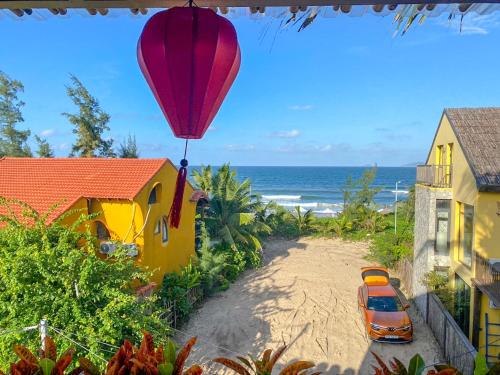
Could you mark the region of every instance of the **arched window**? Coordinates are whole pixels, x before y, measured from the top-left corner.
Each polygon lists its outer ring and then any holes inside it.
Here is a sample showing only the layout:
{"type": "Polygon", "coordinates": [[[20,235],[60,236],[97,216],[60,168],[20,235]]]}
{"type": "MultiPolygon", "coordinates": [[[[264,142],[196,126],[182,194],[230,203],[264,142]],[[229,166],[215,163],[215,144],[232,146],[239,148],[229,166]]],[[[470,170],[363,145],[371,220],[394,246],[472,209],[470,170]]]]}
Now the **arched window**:
{"type": "Polygon", "coordinates": [[[148,203],[149,205],[157,203],[160,201],[161,193],[161,184],[157,183],[152,189],[148,198],[148,203]]]}
{"type": "Polygon", "coordinates": [[[154,233],[155,235],[160,234],[161,230],[161,221],[159,218],[155,223],[154,229],[154,233]]]}
{"type": "Polygon", "coordinates": [[[162,243],[165,244],[168,242],[168,220],[166,216],[163,216],[162,219],[162,226],[161,230],[162,238],[162,243]]]}
{"type": "Polygon", "coordinates": [[[95,221],[96,229],[96,234],[98,239],[102,241],[105,241],[110,239],[111,237],[109,232],[105,225],[100,221],[95,221]]]}

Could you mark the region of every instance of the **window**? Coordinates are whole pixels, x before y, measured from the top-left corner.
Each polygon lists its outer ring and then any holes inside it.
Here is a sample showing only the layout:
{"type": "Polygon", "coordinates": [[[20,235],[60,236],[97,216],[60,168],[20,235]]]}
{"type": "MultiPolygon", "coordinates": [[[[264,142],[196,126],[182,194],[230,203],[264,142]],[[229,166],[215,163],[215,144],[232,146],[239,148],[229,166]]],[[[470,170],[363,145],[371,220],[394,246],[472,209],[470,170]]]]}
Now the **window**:
{"type": "Polygon", "coordinates": [[[98,239],[102,241],[105,241],[110,239],[111,237],[109,232],[105,225],[100,221],[96,221],[95,223],[96,229],[96,234],[98,239]]]}
{"type": "Polygon", "coordinates": [[[444,149],[443,145],[438,145],[436,149],[436,165],[443,165],[444,163],[443,164],[444,153],[444,149]]]}
{"type": "Polygon", "coordinates": [[[161,184],[157,183],[151,191],[148,199],[148,203],[149,205],[154,204],[159,202],[161,194],[161,184]]]}
{"type": "Polygon", "coordinates": [[[461,203],[459,203],[459,223],[458,227],[459,231],[458,246],[459,246],[458,257],[459,261],[465,265],[470,268],[472,263],[473,227],[473,222],[474,210],[473,206],[461,203]]]}
{"type": "Polygon", "coordinates": [[[449,236],[450,224],[449,226],[450,210],[450,200],[441,200],[437,199],[436,202],[436,230],[435,237],[436,241],[435,246],[435,251],[437,255],[449,256],[449,249],[450,245],[449,236]]]}
{"type": "Polygon", "coordinates": [[[162,243],[164,243],[164,244],[168,242],[168,220],[166,216],[163,216],[162,219],[162,226],[161,230],[162,238],[162,243]]]}
{"type": "Polygon", "coordinates": [[[154,231],[154,233],[155,235],[160,234],[161,230],[161,221],[162,220],[158,219],[155,224],[154,231]]]}
{"type": "Polygon", "coordinates": [[[401,303],[397,297],[393,296],[369,296],[367,306],[368,310],[387,312],[392,312],[405,311],[401,303]]]}
{"type": "Polygon", "coordinates": [[[471,287],[457,274],[455,275],[454,311],[453,316],[455,320],[463,332],[468,338],[469,335],[470,311],[471,287]]]}

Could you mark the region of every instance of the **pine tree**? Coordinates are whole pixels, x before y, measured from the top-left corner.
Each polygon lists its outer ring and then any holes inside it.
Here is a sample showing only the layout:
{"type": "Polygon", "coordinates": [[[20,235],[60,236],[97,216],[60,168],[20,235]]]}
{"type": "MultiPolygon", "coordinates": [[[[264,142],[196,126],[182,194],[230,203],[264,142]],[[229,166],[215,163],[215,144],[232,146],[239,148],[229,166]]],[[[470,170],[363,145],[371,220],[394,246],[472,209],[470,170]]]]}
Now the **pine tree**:
{"type": "Polygon", "coordinates": [[[25,103],[18,98],[18,93],[24,92],[24,86],[20,81],[12,79],[0,70],[0,156],[28,157],[32,156],[30,148],[27,142],[30,132],[29,130],[16,130],[16,124],[24,121],[21,110],[25,103]]]}
{"type": "Polygon", "coordinates": [[[63,113],[74,126],[73,132],[77,137],[75,144],[73,144],[70,156],[89,157],[115,157],[116,155],[112,149],[113,139],[103,139],[103,133],[110,130],[108,124],[110,117],[100,106],[98,100],[90,94],[87,89],[75,76],[70,75],[71,85],[66,87],[68,96],[78,108],[78,114],[63,113]]]}
{"type": "Polygon", "coordinates": [[[133,136],[129,134],[128,138],[122,143],[120,145],[118,152],[118,157],[123,158],[138,158],[139,156],[135,135],[133,136]]]}
{"type": "Polygon", "coordinates": [[[38,147],[38,149],[36,152],[39,157],[44,158],[53,158],[54,154],[53,150],[48,142],[45,138],[42,138],[37,135],[35,135],[35,139],[37,143],[38,147]]]}

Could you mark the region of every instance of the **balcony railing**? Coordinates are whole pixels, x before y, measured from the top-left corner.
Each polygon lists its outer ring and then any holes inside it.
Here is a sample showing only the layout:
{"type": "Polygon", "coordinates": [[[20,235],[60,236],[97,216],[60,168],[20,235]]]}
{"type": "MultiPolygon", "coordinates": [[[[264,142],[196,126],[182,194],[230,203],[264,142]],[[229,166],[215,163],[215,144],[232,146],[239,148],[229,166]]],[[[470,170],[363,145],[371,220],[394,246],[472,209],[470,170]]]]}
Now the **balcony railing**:
{"type": "Polygon", "coordinates": [[[452,165],[421,165],[417,167],[417,176],[416,181],[417,183],[433,187],[444,188],[451,188],[452,180],[452,165]]]}
{"type": "Polygon", "coordinates": [[[498,262],[494,265],[490,260],[484,258],[476,253],[475,256],[475,263],[474,272],[475,274],[474,281],[478,286],[479,288],[483,290],[495,304],[495,305],[500,306],[500,262],[498,262]]]}

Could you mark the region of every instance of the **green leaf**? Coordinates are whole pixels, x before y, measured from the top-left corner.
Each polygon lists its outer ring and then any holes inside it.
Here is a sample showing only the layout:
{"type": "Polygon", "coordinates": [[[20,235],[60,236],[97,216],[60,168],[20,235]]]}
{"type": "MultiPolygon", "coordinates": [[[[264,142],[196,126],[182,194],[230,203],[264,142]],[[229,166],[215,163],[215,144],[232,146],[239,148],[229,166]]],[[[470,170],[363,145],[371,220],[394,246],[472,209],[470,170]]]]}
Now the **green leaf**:
{"type": "Polygon", "coordinates": [[[39,361],[39,365],[42,370],[43,374],[44,375],[50,375],[55,365],[55,362],[52,360],[48,358],[44,358],[40,360],[39,361]]]}
{"type": "Polygon", "coordinates": [[[420,375],[422,374],[425,367],[425,365],[424,361],[420,355],[418,354],[417,354],[411,359],[409,364],[408,375],[420,375]]]}
{"type": "Polygon", "coordinates": [[[160,375],[170,375],[172,374],[174,369],[174,365],[171,363],[166,363],[158,365],[158,368],[160,375]]]}
{"type": "Polygon", "coordinates": [[[480,353],[478,353],[475,359],[474,374],[475,375],[484,375],[488,374],[489,370],[486,359],[484,355],[480,353]]]}
{"type": "Polygon", "coordinates": [[[167,343],[166,349],[164,352],[164,358],[167,363],[174,364],[176,359],[176,347],[174,343],[169,339],[167,343]]]}

